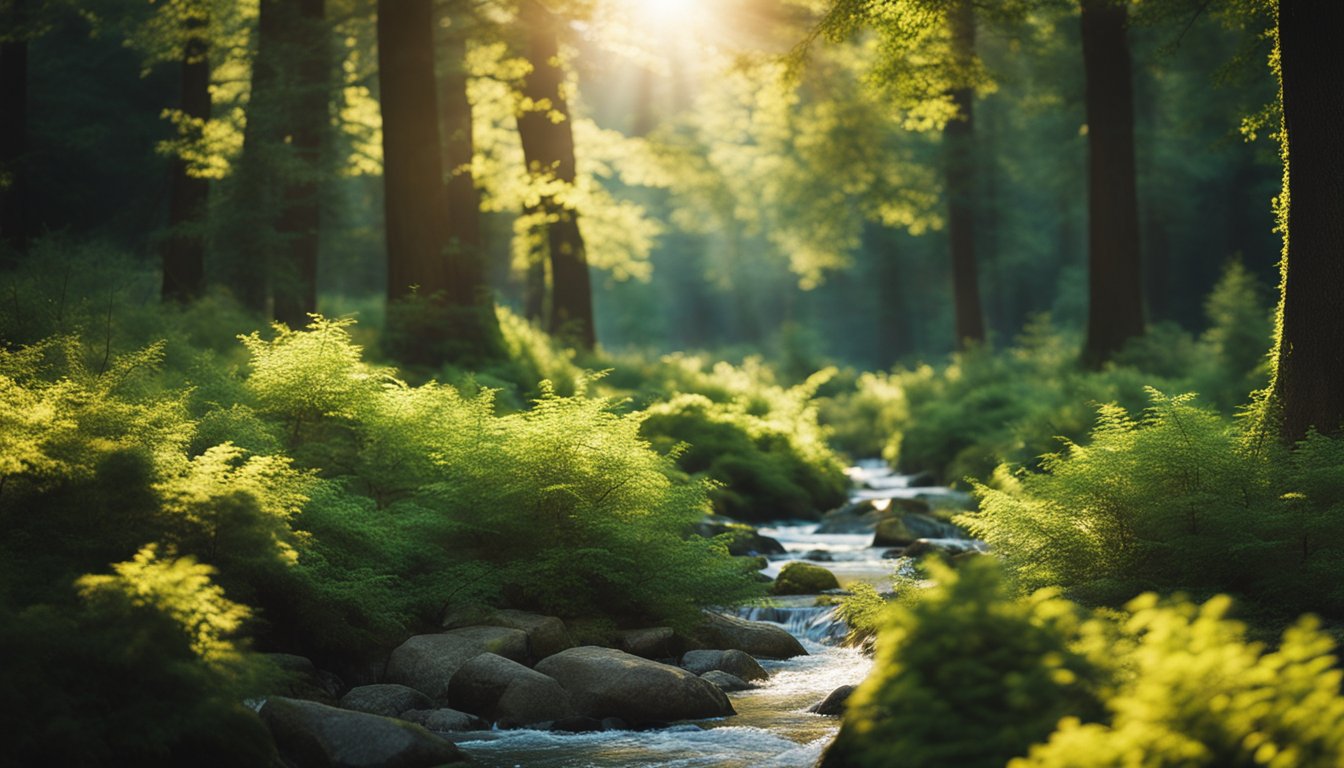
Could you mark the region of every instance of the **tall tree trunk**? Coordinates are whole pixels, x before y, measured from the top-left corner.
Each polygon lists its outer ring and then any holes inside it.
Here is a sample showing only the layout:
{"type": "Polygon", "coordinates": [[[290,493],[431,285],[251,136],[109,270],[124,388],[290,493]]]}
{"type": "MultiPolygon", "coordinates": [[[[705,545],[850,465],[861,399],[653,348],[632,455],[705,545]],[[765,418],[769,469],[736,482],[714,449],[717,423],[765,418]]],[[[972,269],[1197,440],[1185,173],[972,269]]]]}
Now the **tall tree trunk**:
{"type": "Polygon", "coordinates": [[[26,0],[9,0],[2,17],[9,34],[15,37],[0,44],[0,239],[16,254],[26,250],[28,237],[26,173],[24,167],[27,144],[27,83],[28,57],[26,0]]]}
{"type": "Polygon", "coordinates": [[[379,0],[377,26],[380,96],[383,130],[385,206],[389,302],[404,299],[415,291],[426,297],[450,289],[442,250],[441,216],[445,199],[442,174],[434,67],[431,0],[379,0]]]}
{"type": "Polygon", "coordinates": [[[1309,0],[1279,0],[1278,28],[1285,151],[1283,200],[1285,221],[1279,331],[1272,403],[1280,419],[1280,436],[1289,443],[1302,439],[1312,427],[1326,434],[1338,434],[1344,424],[1344,313],[1338,310],[1344,291],[1344,91],[1344,57],[1339,56],[1338,43],[1343,32],[1338,11],[1309,0]]]}
{"type": "Polygon", "coordinates": [[[448,179],[446,189],[445,240],[451,286],[450,303],[457,308],[459,332],[463,337],[464,348],[478,357],[495,357],[501,353],[500,331],[493,298],[486,276],[483,234],[480,215],[480,202],[471,167],[474,155],[473,109],[469,98],[467,58],[468,31],[465,13],[459,13],[457,19],[449,18],[448,34],[441,47],[447,60],[440,88],[443,98],[444,158],[448,179]]]}
{"type": "MultiPolygon", "coordinates": [[[[172,159],[170,172],[169,235],[162,249],[162,265],[163,277],[161,295],[164,300],[183,302],[194,300],[204,294],[205,282],[204,258],[205,244],[203,229],[210,184],[206,179],[189,174],[186,161],[179,155],[172,159]]],[[[210,75],[206,21],[198,16],[186,20],[186,38],[180,70],[181,94],[181,109],[187,117],[207,121],[211,115],[210,75]]]]}
{"type": "MultiPolygon", "coordinates": [[[[520,115],[517,121],[526,163],[533,174],[573,184],[576,178],[575,150],[569,108],[563,95],[564,73],[559,64],[558,19],[538,0],[520,0],[520,19],[527,35],[526,57],[533,69],[524,80],[523,94],[535,104],[548,104],[551,109],[532,109],[520,115]],[[552,120],[551,115],[560,115],[559,123],[552,120]]],[[[549,217],[547,234],[552,282],[552,303],[549,324],[552,333],[563,335],[581,348],[593,349],[595,342],[591,285],[583,240],[579,229],[578,212],[549,197],[541,202],[549,217]]]]}
{"type": "Polygon", "coordinates": [[[285,107],[282,68],[285,0],[260,0],[258,7],[257,40],[251,70],[242,149],[228,196],[228,236],[222,244],[229,251],[223,255],[225,280],[240,303],[259,314],[270,313],[270,289],[276,243],[274,223],[277,208],[278,156],[283,144],[285,127],[281,112],[285,107]]]}
{"type": "Polygon", "coordinates": [[[1099,367],[1113,356],[1130,339],[1144,333],[1137,203],[1132,69],[1127,38],[1127,6],[1125,0],[1082,0],[1082,40],[1086,86],[1086,106],[1089,152],[1089,302],[1087,336],[1081,360],[1089,367],[1099,367]]]}
{"type": "MultiPolygon", "coordinates": [[[[975,211],[974,90],[968,87],[955,89],[951,95],[958,112],[944,127],[945,152],[945,177],[948,201],[948,234],[952,266],[955,340],[958,350],[984,343],[986,339],[975,249],[975,211]]],[[[970,0],[955,0],[949,11],[949,23],[953,44],[953,55],[959,66],[969,67],[974,57],[975,33],[974,11],[970,0]]]]}
{"type": "Polygon", "coordinates": [[[286,58],[293,71],[293,85],[286,111],[288,130],[295,161],[292,178],[286,180],[283,197],[283,209],[276,227],[282,244],[273,282],[274,318],[292,327],[307,325],[309,314],[316,312],[317,261],[319,248],[320,196],[324,148],[328,139],[331,59],[329,32],[325,22],[325,0],[286,0],[291,6],[287,13],[286,58]]]}

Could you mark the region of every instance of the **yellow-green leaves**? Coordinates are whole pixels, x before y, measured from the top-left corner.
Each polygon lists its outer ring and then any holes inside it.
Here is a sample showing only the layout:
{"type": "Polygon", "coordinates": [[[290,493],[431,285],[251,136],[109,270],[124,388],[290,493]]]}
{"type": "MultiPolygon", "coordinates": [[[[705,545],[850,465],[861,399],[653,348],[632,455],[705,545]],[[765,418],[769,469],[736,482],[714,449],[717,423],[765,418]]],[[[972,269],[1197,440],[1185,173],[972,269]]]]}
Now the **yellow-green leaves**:
{"type": "Polygon", "coordinates": [[[161,557],[156,545],[149,545],[139,551],[131,561],[115,564],[111,575],[87,575],[80,578],[77,585],[83,598],[91,603],[121,599],[133,606],[158,610],[173,618],[189,638],[194,651],[207,662],[224,663],[234,660],[236,650],[231,640],[249,616],[249,609],[226,599],[222,589],[212,583],[213,568],[198,563],[191,557],[161,557]]]}

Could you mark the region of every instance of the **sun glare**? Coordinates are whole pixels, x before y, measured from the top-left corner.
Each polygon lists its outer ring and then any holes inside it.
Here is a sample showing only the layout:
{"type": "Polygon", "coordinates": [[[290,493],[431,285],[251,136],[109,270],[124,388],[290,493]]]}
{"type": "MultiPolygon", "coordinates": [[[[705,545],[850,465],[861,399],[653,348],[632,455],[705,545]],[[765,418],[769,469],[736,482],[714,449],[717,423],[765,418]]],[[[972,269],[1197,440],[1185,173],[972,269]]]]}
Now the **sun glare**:
{"type": "Polygon", "coordinates": [[[683,26],[688,24],[700,9],[701,0],[630,0],[636,12],[644,23],[653,25],[666,26],[683,26]]]}

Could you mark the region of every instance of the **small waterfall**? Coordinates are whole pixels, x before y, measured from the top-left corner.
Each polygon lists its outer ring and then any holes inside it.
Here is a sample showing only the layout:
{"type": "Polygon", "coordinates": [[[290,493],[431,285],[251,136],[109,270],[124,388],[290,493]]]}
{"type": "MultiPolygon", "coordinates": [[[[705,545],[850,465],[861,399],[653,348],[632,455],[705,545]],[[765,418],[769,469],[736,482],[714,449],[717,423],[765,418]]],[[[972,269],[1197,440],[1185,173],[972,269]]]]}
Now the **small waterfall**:
{"type": "Polygon", "coordinates": [[[839,616],[837,606],[815,606],[793,607],[763,606],[747,606],[737,609],[737,617],[755,621],[764,621],[778,624],[797,637],[814,642],[834,646],[841,645],[849,633],[849,627],[839,616]]]}

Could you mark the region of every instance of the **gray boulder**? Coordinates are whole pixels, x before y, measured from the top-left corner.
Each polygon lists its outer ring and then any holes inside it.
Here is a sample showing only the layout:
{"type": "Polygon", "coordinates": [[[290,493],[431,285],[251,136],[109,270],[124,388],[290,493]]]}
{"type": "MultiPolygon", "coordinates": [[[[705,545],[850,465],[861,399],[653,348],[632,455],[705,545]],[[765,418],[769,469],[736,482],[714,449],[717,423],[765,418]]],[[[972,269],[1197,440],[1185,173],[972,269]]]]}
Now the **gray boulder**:
{"type": "Polygon", "coordinates": [[[492,653],[477,656],[463,665],[452,678],[449,687],[449,698],[454,706],[495,722],[526,724],[567,719],[575,715],[569,696],[556,680],[516,662],[492,653]]]}
{"type": "Polygon", "coordinates": [[[521,663],[528,662],[528,636],[522,630],[499,627],[467,627],[436,634],[412,636],[393,652],[387,665],[386,681],[415,688],[437,701],[447,700],[449,682],[461,666],[482,653],[493,653],[521,663]]]}
{"type": "Polygon", "coordinates": [[[725,692],[734,692],[751,689],[753,685],[736,676],[720,670],[711,670],[700,675],[702,679],[715,685],[725,692]]]}
{"type": "Polygon", "coordinates": [[[879,510],[877,500],[867,499],[853,502],[823,515],[816,534],[853,534],[873,532],[880,521],[889,517],[897,517],[909,513],[927,514],[931,511],[928,502],[920,499],[892,498],[879,510]]]}
{"type": "Polygon", "coordinates": [[[297,768],[423,768],[467,761],[467,757],[450,742],[416,725],[385,717],[335,708],[312,702],[272,696],[261,708],[260,715],[270,730],[282,757],[297,768]]]}
{"type": "Polygon", "coordinates": [[[600,719],[615,716],[635,724],[652,721],[669,721],[724,716],[735,713],[725,694],[716,686],[680,668],[644,659],[613,649],[585,646],[568,650],[539,662],[536,670],[557,680],[568,693],[579,715],[600,719]]]}
{"type": "Polygon", "coordinates": [[[785,659],[808,654],[799,641],[782,628],[774,625],[726,616],[706,610],[704,619],[695,632],[696,639],[709,648],[740,650],[757,658],[785,659]]]}
{"type": "Polygon", "coordinates": [[[353,688],[340,699],[341,708],[394,718],[407,710],[431,708],[433,704],[432,700],[422,692],[403,685],[393,684],[374,684],[353,688]]]}
{"type": "Polygon", "coordinates": [[[887,547],[908,546],[920,538],[941,539],[963,539],[968,538],[964,531],[952,524],[926,514],[910,513],[884,518],[876,525],[872,547],[887,547]]]}
{"type": "Polygon", "coordinates": [[[402,712],[399,719],[419,725],[433,732],[449,732],[479,730],[489,729],[489,724],[475,715],[448,708],[437,709],[418,709],[402,712]]]}
{"type": "Polygon", "coordinates": [[[446,611],[443,617],[442,624],[445,629],[451,629],[475,626],[505,627],[524,631],[528,637],[529,653],[533,662],[575,645],[566,626],[560,618],[509,609],[498,610],[471,606],[457,606],[446,611]]]}
{"type": "Polygon", "coordinates": [[[675,631],[669,627],[654,627],[623,631],[618,636],[618,647],[628,653],[648,659],[667,659],[677,655],[678,639],[675,631]]]}
{"type": "Polygon", "coordinates": [[[272,653],[264,655],[270,665],[278,671],[277,679],[268,692],[292,698],[308,700],[330,705],[336,704],[343,685],[338,677],[331,673],[318,670],[311,660],[305,657],[284,653],[272,653]]]}
{"type": "Polygon", "coordinates": [[[845,685],[837,688],[823,700],[809,708],[809,712],[826,716],[842,716],[848,699],[857,687],[853,685],[845,685]]]}
{"type": "Polygon", "coordinates": [[[936,539],[922,538],[915,541],[905,548],[902,556],[914,558],[919,558],[931,554],[937,554],[949,557],[968,555],[984,554],[988,552],[988,546],[982,541],[970,539],[936,539]]]}
{"type": "Polygon", "coordinates": [[[727,534],[727,546],[729,554],[735,556],[749,556],[779,554],[783,554],[787,551],[778,540],[761,534],[751,526],[728,517],[717,515],[708,515],[692,527],[692,533],[707,539],[727,534]]]}
{"type": "Polygon", "coordinates": [[[752,656],[740,650],[694,650],[686,653],[681,660],[681,666],[694,674],[702,676],[706,673],[715,670],[724,672],[746,681],[768,679],[768,674],[752,656]]]}

